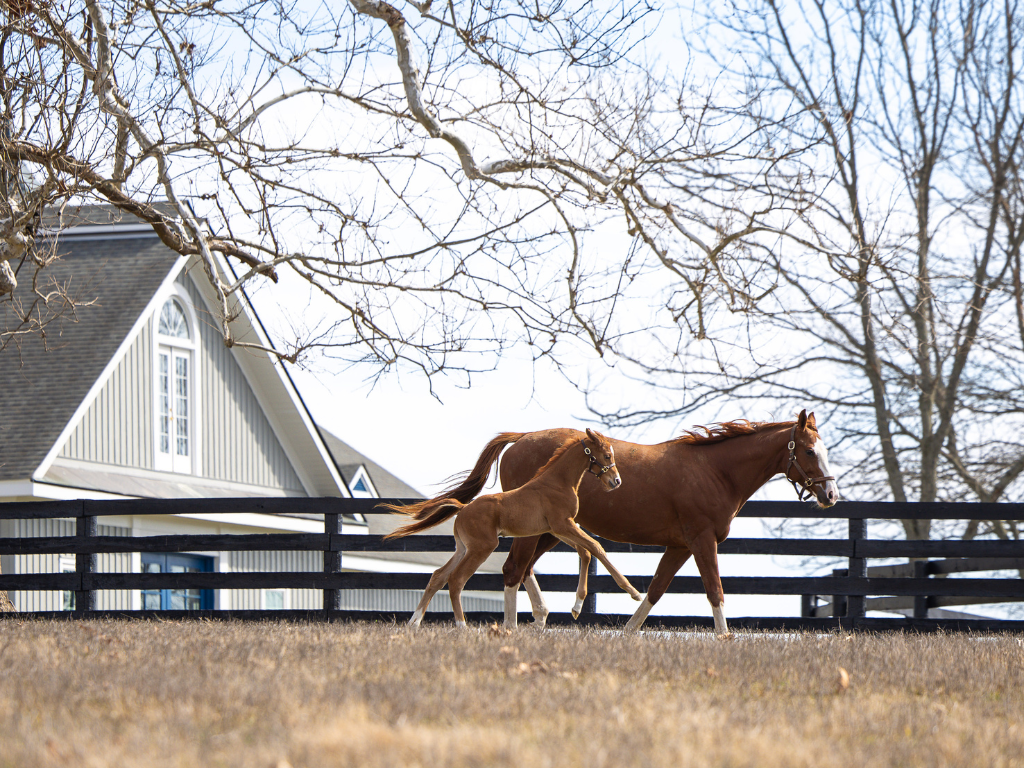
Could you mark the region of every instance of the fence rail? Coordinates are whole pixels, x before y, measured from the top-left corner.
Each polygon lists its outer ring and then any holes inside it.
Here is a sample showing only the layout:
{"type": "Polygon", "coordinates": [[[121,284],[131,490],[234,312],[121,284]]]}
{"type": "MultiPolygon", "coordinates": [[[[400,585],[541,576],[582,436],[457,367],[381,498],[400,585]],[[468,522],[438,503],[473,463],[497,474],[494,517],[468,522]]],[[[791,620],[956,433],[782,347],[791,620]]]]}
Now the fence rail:
{"type": "MultiPolygon", "coordinates": [[[[232,618],[405,618],[406,614],[342,610],[340,597],[346,589],[424,590],[430,574],[342,571],[345,553],[452,552],[451,536],[422,535],[386,542],[381,536],[341,533],[342,516],[387,514],[375,509],[382,499],[244,498],[220,499],[23,502],[0,504],[0,519],[73,518],[76,522],[76,535],[44,538],[0,538],[0,555],[70,554],[76,557],[75,573],[0,574],[0,590],[73,590],[76,598],[74,615],[193,616],[232,618]],[[324,592],[323,611],[96,611],[97,590],[264,589],[312,589],[324,592]],[[322,551],[324,572],[132,573],[98,573],[95,566],[98,553],[215,551],[234,552],[256,550],[322,551]],[[150,536],[97,536],[97,518],[128,515],[229,515],[243,513],[323,516],[324,533],[158,535],[150,536]]],[[[1024,541],[901,541],[868,539],[866,521],[870,519],[1024,519],[1024,504],[980,504],[844,503],[827,510],[795,502],[749,502],[740,513],[741,517],[831,519],[847,519],[849,528],[846,539],[734,538],[721,543],[719,553],[844,558],[849,566],[826,577],[722,577],[725,594],[801,595],[805,606],[800,617],[758,617],[729,619],[735,627],[810,628],[1024,630],[1024,621],[977,619],[925,619],[930,606],[1024,601],[1024,582],[1019,578],[930,578],[964,570],[1015,568],[1024,561],[1024,541]],[[910,599],[917,615],[894,619],[865,617],[865,610],[906,603],[910,599]],[[816,616],[815,595],[831,596],[830,616],[816,616]],[[918,559],[905,565],[867,567],[868,559],[918,559]],[[929,562],[927,558],[955,558],[929,562]]],[[[537,574],[543,590],[574,592],[576,575],[537,574]]],[[[711,626],[711,617],[650,617],[648,624],[667,626],[711,626]]],[[[500,574],[476,574],[467,585],[468,590],[502,591],[500,574]]],[[[700,577],[675,577],[669,593],[703,594],[700,577]]],[[[662,548],[601,540],[608,552],[660,553],[662,548]]],[[[626,622],[628,615],[585,613],[580,620],[584,624],[614,625],[626,622]]],[[[590,576],[590,594],[620,592],[610,576],[590,576]]],[[[646,590],[652,574],[628,576],[641,591],[646,590]]],[[[470,620],[495,621],[500,614],[468,612],[470,620]]],[[[572,623],[568,614],[552,614],[549,623],[572,623]]],[[[69,617],[69,612],[44,612],[31,615],[69,617]]],[[[502,539],[498,551],[508,551],[510,540],[502,539]]],[[[451,613],[428,615],[432,619],[451,617],[451,613]]]]}

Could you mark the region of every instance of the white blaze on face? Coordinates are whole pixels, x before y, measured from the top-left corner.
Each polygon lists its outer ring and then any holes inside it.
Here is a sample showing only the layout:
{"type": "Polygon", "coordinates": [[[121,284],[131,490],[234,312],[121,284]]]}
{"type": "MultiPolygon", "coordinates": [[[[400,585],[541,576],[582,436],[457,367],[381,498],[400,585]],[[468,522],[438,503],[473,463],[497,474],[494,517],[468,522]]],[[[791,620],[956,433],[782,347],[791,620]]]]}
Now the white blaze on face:
{"type": "MultiPolygon", "coordinates": [[[[828,451],[823,441],[818,437],[812,446],[814,451],[823,476],[834,477],[828,461],[828,451]]],[[[835,480],[828,480],[824,487],[827,495],[830,491],[834,494],[833,498],[838,499],[839,495],[837,484],[835,480]]]]}

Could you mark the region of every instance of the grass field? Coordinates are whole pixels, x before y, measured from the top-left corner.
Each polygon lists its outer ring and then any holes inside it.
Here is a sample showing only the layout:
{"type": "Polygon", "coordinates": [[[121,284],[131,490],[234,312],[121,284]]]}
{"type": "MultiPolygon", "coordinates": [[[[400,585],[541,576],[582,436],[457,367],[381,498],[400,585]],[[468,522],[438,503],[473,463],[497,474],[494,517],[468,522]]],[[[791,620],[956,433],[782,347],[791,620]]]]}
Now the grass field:
{"type": "Polygon", "coordinates": [[[707,634],[658,632],[627,636],[615,632],[522,629],[514,635],[486,626],[461,631],[435,624],[414,633],[395,625],[184,622],[56,622],[0,620],[0,767],[47,766],[416,766],[446,768],[465,766],[760,766],[1024,766],[1024,643],[1019,636],[739,634],[730,642],[707,634]]]}

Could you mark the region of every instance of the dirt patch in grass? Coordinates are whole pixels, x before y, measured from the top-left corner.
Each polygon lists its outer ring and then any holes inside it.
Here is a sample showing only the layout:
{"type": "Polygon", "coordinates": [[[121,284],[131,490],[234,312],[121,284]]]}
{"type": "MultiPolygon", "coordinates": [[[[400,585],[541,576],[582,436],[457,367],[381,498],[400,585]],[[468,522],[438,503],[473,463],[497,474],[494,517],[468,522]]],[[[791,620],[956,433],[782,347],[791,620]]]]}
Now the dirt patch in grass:
{"type": "Polygon", "coordinates": [[[819,766],[825,763],[882,766],[1024,766],[1024,643],[1019,636],[784,634],[739,633],[733,641],[719,641],[709,634],[662,632],[629,636],[611,632],[562,630],[508,634],[495,628],[455,629],[430,625],[414,633],[395,625],[114,621],[56,622],[0,620],[0,766],[303,766],[616,766],[819,766]]]}

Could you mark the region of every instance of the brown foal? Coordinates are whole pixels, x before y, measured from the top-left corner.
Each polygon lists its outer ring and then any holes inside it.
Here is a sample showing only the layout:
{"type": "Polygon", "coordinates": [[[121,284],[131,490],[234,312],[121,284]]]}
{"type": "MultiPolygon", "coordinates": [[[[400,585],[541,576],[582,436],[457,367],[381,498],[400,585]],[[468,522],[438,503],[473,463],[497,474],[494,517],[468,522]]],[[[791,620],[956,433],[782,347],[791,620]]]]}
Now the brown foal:
{"type": "MultiPolygon", "coordinates": [[[[396,512],[413,516],[414,521],[388,534],[386,538],[400,537],[428,529],[455,515],[454,532],[456,551],[450,560],[432,575],[425,592],[409,623],[418,626],[433,595],[447,583],[457,625],[465,626],[465,617],[461,603],[461,593],[465,584],[497,546],[499,536],[524,537],[549,533],[575,548],[585,562],[589,563],[591,553],[604,564],[619,586],[639,602],[641,595],[610,562],[602,546],[574,522],[579,506],[578,493],[582,480],[588,472],[597,476],[607,492],[622,484],[614,459],[614,451],[607,438],[589,429],[584,434],[575,431],[559,442],[549,460],[517,489],[481,496],[466,504],[455,498],[437,498],[408,506],[382,505],[396,512]]],[[[582,567],[574,617],[585,596],[586,570],[582,567]]]]}

